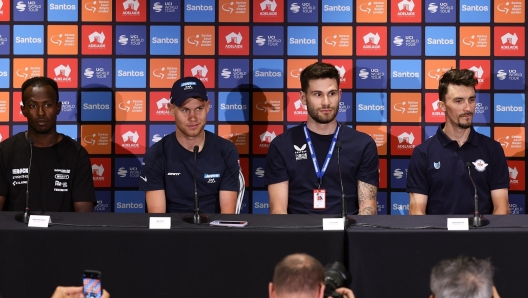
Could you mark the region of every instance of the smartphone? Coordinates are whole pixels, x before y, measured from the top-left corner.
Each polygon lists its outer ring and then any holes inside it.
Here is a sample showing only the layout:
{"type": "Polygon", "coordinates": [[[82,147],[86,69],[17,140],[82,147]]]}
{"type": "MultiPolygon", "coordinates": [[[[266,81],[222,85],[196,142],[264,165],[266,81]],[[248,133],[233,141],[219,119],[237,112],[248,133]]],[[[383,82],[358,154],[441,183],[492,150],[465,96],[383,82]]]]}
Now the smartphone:
{"type": "Polygon", "coordinates": [[[103,291],[101,281],[101,272],[94,270],[85,270],[83,274],[83,292],[85,298],[101,298],[103,291]]]}
{"type": "Polygon", "coordinates": [[[221,220],[211,221],[210,224],[212,226],[217,226],[236,227],[243,227],[247,225],[249,223],[246,221],[229,221],[221,220]]]}

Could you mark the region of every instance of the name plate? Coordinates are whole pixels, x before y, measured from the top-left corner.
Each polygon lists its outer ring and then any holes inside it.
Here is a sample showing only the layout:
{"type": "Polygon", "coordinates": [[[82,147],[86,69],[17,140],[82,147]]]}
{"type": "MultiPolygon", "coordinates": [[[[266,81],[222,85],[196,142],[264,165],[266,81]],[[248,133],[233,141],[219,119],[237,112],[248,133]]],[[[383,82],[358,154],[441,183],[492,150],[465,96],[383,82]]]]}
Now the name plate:
{"type": "Polygon", "coordinates": [[[28,223],[28,227],[38,227],[47,228],[50,223],[51,225],[51,219],[49,215],[30,215],[29,221],[28,223]]]}
{"type": "Polygon", "coordinates": [[[171,227],[171,218],[169,217],[150,217],[149,229],[170,229],[171,227]]]}
{"type": "Polygon", "coordinates": [[[344,230],[344,227],[345,223],[344,218],[323,218],[323,230],[344,230]]]}
{"type": "Polygon", "coordinates": [[[448,230],[469,230],[469,223],[468,218],[448,218],[447,221],[447,226],[448,230]]]}

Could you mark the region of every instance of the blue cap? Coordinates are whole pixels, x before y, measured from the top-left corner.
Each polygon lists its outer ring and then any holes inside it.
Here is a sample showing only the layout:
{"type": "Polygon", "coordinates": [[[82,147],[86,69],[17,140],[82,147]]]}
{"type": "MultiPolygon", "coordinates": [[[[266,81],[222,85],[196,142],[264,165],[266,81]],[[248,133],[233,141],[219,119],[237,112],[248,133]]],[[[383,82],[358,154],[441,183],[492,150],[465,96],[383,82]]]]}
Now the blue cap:
{"type": "Polygon", "coordinates": [[[194,77],[185,77],[178,80],[174,83],[172,87],[170,99],[170,103],[180,107],[188,98],[193,98],[197,97],[205,100],[209,100],[208,99],[205,86],[198,78],[194,77]]]}

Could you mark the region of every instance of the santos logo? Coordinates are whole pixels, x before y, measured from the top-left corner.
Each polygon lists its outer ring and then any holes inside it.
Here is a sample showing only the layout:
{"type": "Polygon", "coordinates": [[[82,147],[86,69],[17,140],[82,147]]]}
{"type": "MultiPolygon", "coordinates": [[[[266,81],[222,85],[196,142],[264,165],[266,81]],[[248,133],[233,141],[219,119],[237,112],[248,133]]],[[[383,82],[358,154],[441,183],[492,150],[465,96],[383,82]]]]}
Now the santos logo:
{"type": "Polygon", "coordinates": [[[523,107],[521,106],[515,106],[511,105],[507,106],[497,105],[496,107],[496,111],[499,112],[523,112],[523,107]]]}
{"type": "Polygon", "coordinates": [[[213,11],[213,6],[201,5],[195,5],[190,4],[186,5],[186,10],[189,11],[213,11]]]}
{"type": "Polygon", "coordinates": [[[247,109],[247,105],[243,104],[227,104],[223,103],[221,104],[220,105],[220,109],[223,110],[245,110],[247,109]]]}
{"type": "Polygon", "coordinates": [[[369,105],[359,104],[358,106],[358,110],[361,111],[383,111],[385,110],[385,106],[381,105],[377,105],[373,104],[369,105]]]}
{"type": "Polygon", "coordinates": [[[290,38],[289,41],[290,44],[308,44],[315,45],[317,43],[316,40],[317,39],[299,38],[290,38]]]}
{"type": "Polygon", "coordinates": [[[73,5],[65,4],[56,4],[50,3],[49,6],[49,10],[76,10],[76,5],[72,4],[73,5]]]}
{"type": "Polygon", "coordinates": [[[489,10],[488,6],[474,5],[462,5],[462,11],[473,12],[485,12],[489,10]]]}
{"type": "Polygon", "coordinates": [[[420,78],[420,73],[418,72],[414,72],[404,71],[406,72],[393,71],[392,73],[392,77],[397,78],[420,78]]]}
{"type": "Polygon", "coordinates": [[[108,104],[102,104],[98,103],[96,104],[92,104],[84,103],[83,105],[83,109],[86,110],[108,110],[110,109],[110,105],[108,104]]]}
{"type": "Polygon", "coordinates": [[[140,209],[144,208],[144,204],[140,203],[127,203],[117,202],[116,207],[118,209],[140,209]]]}
{"type": "Polygon", "coordinates": [[[42,39],[41,38],[29,37],[21,37],[17,36],[15,39],[15,43],[25,43],[23,44],[30,43],[42,43],[42,39]]]}
{"type": "Polygon", "coordinates": [[[450,39],[440,38],[437,39],[433,38],[428,38],[427,40],[427,44],[438,45],[453,45],[454,43],[454,39],[450,39]]]}
{"type": "Polygon", "coordinates": [[[350,6],[336,5],[324,5],[323,7],[323,11],[332,12],[347,12],[351,11],[351,7],[350,6]]]}
{"type": "Polygon", "coordinates": [[[141,77],[145,76],[145,73],[142,71],[138,71],[132,70],[128,71],[122,70],[118,70],[118,71],[117,75],[120,77],[141,77]]]}

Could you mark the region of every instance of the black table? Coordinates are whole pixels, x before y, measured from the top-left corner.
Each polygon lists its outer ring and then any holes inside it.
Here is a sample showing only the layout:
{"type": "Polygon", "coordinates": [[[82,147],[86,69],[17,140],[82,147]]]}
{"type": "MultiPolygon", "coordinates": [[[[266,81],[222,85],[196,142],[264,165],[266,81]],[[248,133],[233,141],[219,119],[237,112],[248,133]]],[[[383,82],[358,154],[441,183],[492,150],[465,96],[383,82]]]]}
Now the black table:
{"type": "Polygon", "coordinates": [[[429,276],[432,268],[439,260],[465,255],[481,258],[490,258],[495,268],[495,284],[501,297],[526,297],[528,274],[528,215],[502,216],[487,216],[491,222],[488,226],[468,231],[446,231],[447,216],[379,216],[357,217],[359,224],[347,229],[349,269],[353,275],[352,287],[357,298],[380,297],[429,297],[429,276]]]}
{"type": "Polygon", "coordinates": [[[244,228],[211,227],[207,225],[198,226],[182,222],[180,215],[172,215],[172,230],[148,230],[149,214],[50,213],[54,225],[47,228],[30,228],[13,220],[15,212],[0,212],[0,292],[5,298],[20,297],[49,297],[57,285],[81,285],[83,269],[102,270],[103,287],[116,297],[267,297],[267,287],[272,277],[275,264],[286,255],[298,252],[310,253],[324,264],[336,261],[344,263],[346,234],[342,231],[322,231],[322,216],[304,215],[212,215],[210,219],[237,220],[247,220],[250,224],[244,228]]]}

